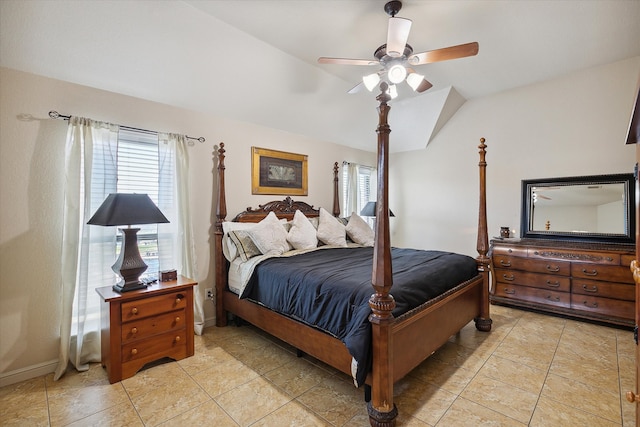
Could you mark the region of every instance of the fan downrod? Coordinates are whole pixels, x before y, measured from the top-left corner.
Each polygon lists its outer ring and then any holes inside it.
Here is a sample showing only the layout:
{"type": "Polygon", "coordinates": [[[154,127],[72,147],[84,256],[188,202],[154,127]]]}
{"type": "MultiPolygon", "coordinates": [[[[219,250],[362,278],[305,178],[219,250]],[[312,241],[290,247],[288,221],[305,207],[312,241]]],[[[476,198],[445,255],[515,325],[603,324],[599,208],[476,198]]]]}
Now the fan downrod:
{"type": "Polygon", "coordinates": [[[394,16],[401,10],[402,6],[402,2],[397,0],[393,0],[386,3],[384,7],[385,12],[392,17],[396,17],[394,16]]]}

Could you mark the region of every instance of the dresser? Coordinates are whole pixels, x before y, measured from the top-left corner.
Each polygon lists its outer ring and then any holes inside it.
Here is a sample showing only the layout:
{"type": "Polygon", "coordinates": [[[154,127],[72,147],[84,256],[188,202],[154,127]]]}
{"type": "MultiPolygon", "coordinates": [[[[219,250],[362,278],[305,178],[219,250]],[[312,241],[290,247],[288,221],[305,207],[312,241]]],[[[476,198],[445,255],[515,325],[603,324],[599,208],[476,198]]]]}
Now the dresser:
{"type": "Polygon", "coordinates": [[[96,289],[102,300],[101,307],[101,351],[102,365],[106,368],[110,384],[132,376],[147,363],[167,357],[177,360],[192,356],[194,352],[194,331],[193,288],[197,283],[190,279],[178,275],[177,280],[151,284],[145,289],[122,293],[114,292],[111,287],[102,287],[96,289]]]}
{"type": "Polygon", "coordinates": [[[538,239],[493,239],[491,243],[492,283],[490,298],[492,303],[520,307],[631,327],[635,324],[635,287],[630,265],[635,256],[635,246],[624,244],[613,245],[598,243],[572,242],[538,239]]]}

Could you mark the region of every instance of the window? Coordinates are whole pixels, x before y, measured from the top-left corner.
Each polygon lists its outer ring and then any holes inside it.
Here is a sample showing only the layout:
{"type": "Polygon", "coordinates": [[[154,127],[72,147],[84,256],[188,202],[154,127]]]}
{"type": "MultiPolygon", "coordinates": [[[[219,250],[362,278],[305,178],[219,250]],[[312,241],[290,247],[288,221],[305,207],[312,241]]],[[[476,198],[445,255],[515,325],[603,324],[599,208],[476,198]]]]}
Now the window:
{"type": "MultiPolygon", "coordinates": [[[[376,200],[377,194],[377,173],[375,168],[351,163],[343,163],[343,195],[342,200],[343,212],[343,216],[347,217],[353,212],[359,214],[366,204],[370,201],[376,200]],[[351,174],[353,174],[353,179],[351,179],[351,174]]],[[[364,218],[372,225],[373,221],[371,218],[364,218]]]]}

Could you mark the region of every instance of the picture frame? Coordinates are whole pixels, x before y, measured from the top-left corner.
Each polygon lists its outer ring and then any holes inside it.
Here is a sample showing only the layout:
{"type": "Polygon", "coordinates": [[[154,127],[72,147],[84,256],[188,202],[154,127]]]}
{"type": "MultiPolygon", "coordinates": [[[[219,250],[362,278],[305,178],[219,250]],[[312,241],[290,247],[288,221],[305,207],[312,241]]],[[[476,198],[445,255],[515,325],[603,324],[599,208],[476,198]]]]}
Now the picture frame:
{"type": "Polygon", "coordinates": [[[252,194],[287,195],[308,195],[308,174],[307,155],[286,152],[256,147],[252,147],[252,194]]]}

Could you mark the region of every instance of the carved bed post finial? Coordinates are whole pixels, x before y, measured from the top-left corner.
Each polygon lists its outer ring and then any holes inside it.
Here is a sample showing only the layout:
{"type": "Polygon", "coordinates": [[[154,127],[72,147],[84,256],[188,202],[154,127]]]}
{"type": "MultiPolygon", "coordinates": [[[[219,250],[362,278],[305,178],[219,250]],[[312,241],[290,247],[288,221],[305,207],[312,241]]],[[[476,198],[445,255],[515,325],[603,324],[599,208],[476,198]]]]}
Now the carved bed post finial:
{"type": "Polygon", "coordinates": [[[479,317],[475,319],[476,329],[483,331],[490,331],[492,323],[489,312],[489,281],[490,259],[487,254],[489,250],[486,207],[486,150],[485,138],[480,138],[479,153],[480,158],[479,165],[479,184],[480,188],[479,205],[479,214],[477,238],[477,251],[479,255],[476,259],[479,273],[483,276],[483,288],[481,300],[481,312],[479,317]]]}
{"type": "Polygon", "coordinates": [[[394,319],[392,313],[396,303],[390,292],[392,285],[392,274],[389,219],[388,184],[389,145],[390,128],[387,119],[390,108],[387,104],[391,97],[386,93],[388,85],[384,82],[380,84],[381,94],[376,98],[380,103],[378,110],[379,114],[378,137],[378,184],[373,263],[372,284],[375,291],[368,302],[373,312],[369,319],[372,325],[373,358],[376,368],[372,372],[372,391],[371,400],[368,405],[368,412],[371,425],[377,427],[387,427],[395,426],[395,419],[397,415],[397,409],[393,401],[393,347],[391,327],[394,319]]]}
{"type": "Polygon", "coordinates": [[[226,287],[227,279],[226,263],[223,255],[222,246],[223,229],[222,224],[225,220],[227,213],[225,183],[225,163],[224,165],[225,153],[224,144],[222,141],[218,150],[218,160],[217,171],[218,171],[216,203],[216,220],[214,233],[215,237],[215,256],[214,260],[215,266],[216,286],[216,326],[226,326],[227,322],[227,315],[222,302],[223,292],[226,287]]]}
{"type": "Polygon", "coordinates": [[[333,191],[334,195],[333,206],[333,211],[332,213],[334,217],[340,217],[340,204],[338,194],[338,181],[339,165],[336,161],[333,168],[333,177],[334,187],[333,191]]]}

